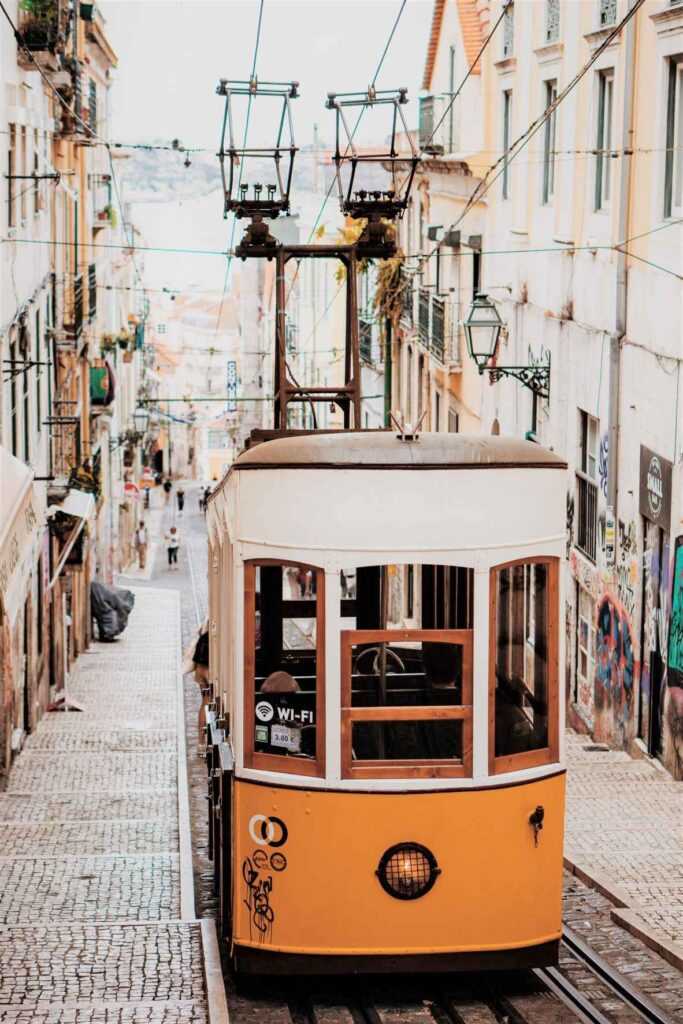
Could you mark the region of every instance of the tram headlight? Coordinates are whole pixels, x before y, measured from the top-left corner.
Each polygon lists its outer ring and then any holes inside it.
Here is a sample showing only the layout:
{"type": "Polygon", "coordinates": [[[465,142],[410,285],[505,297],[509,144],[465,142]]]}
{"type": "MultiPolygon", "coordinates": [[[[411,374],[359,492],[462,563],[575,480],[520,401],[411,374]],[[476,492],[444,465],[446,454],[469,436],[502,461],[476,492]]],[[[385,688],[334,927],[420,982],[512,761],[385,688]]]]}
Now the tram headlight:
{"type": "Polygon", "coordinates": [[[418,843],[404,842],[393,846],[386,850],[381,859],[376,874],[384,890],[394,898],[405,900],[417,899],[431,890],[440,872],[434,855],[425,847],[418,843]]]}

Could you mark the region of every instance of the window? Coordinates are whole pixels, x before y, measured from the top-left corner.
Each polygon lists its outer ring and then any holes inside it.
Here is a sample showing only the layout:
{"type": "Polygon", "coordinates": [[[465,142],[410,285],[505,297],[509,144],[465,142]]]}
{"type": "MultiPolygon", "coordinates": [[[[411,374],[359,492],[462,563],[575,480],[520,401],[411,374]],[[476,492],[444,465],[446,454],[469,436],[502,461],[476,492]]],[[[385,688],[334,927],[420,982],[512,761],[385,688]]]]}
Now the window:
{"type": "MultiPolygon", "coordinates": [[[[542,198],[543,205],[549,203],[554,194],[555,182],[556,113],[554,110],[545,121],[544,130],[543,165],[542,198]]],[[[545,91],[545,111],[557,100],[557,80],[549,80],[544,83],[545,91]]]]}
{"type": "Polygon", "coordinates": [[[576,545],[592,560],[596,559],[597,543],[598,487],[597,481],[599,437],[599,421],[582,410],[579,410],[579,468],[576,473],[577,483],[577,530],[576,545]]]}
{"type": "Polygon", "coordinates": [[[560,0],[546,0],[545,21],[545,37],[546,43],[551,43],[557,41],[559,37],[560,19],[560,0]]]}
{"type": "Polygon", "coordinates": [[[40,170],[39,163],[39,135],[37,130],[34,130],[33,149],[33,173],[34,177],[33,186],[33,209],[34,215],[39,214],[41,207],[41,196],[40,192],[41,186],[41,182],[39,179],[40,170]]]}
{"type": "Polygon", "coordinates": [[[448,432],[455,433],[459,433],[459,415],[456,409],[450,408],[448,411],[448,432]]]}
{"type": "Polygon", "coordinates": [[[471,773],[473,571],[462,567],[439,565],[366,565],[341,572],[342,665],[342,770],[344,777],[464,776],[471,773]]]}
{"type": "Polygon", "coordinates": [[[595,210],[598,211],[606,208],[609,204],[611,188],[611,155],[612,131],[613,92],[614,76],[613,69],[598,72],[598,102],[597,117],[595,183],[595,210]]]}
{"type": "Polygon", "coordinates": [[[600,0],[599,17],[599,23],[601,27],[612,25],[616,22],[616,14],[617,4],[616,0],[600,0]]]}
{"type": "Polygon", "coordinates": [[[557,688],[558,634],[558,559],[530,559],[503,565],[492,570],[491,581],[490,733],[489,766],[492,774],[553,762],[558,758],[557,688]]]}
{"type": "MultiPolygon", "coordinates": [[[[512,90],[505,90],[503,93],[503,112],[502,135],[502,146],[504,154],[509,150],[511,139],[512,96],[512,90]]],[[[509,161],[506,156],[503,163],[502,182],[502,198],[507,200],[510,196],[510,166],[509,161]]]]}
{"type": "Polygon", "coordinates": [[[587,591],[577,586],[578,596],[578,621],[576,671],[576,683],[574,697],[574,702],[588,707],[592,701],[594,674],[593,670],[596,648],[595,611],[592,599],[587,591]]]}
{"type": "Polygon", "coordinates": [[[16,226],[15,187],[14,177],[16,173],[16,130],[14,125],[9,125],[9,132],[8,157],[8,197],[7,201],[8,207],[8,227],[16,226]]]}
{"type": "Polygon", "coordinates": [[[434,417],[434,424],[433,428],[436,432],[440,430],[441,414],[441,396],[437,389],[435,392],[434,417]]]}
{"type": "Polygon", "coordinates": [[[475,249],[472,253],[472,296],[474,300],[481,289],[481,252],[475,249]]]}
{"type": "Polygon", "coordinates": [[[42,359],[42,346],[41,329],[40,310],[37,309],[35,315],[35,341],[34,346],[36,366],[35,367],[35,395],[36,417],[36,428],[39,433],[42,429],[42,368],[40,364],[42,359]]]}
{"type": "Polygon", "coordinates": [[[18,437],[19,429],[18,388],[18,381],[22,376],[16,372],[17,360],[17,348],[16,337],[12,337],[9,347],[9,359],[10,381],[9,386],[10,406],[11,438],[12,454],[16,457],[20,456],[18,449],[19,443],[18,437]]]}
{"type": "Polygon", "coordinates": [[[509,1],[504,13],[503,22],[503,57],[506,58],[512,56],[514,49],[514,4],[509,1]]]}
{"type": "Polygon", "coordinates": [[[257,563],[245,564],[245,762],[246,766],[303,775],[319,776],[324,774],[324,572],[316,568],[299,564],[257,563]]]}
{"type": "Polygon", "coordinates": [[[454,46],[450,46],[449,53],[449,109],[448,113],[449,123],[449,142],[448,153],[454,152],[455,146],[455,105],[453,98],[455,91],[455,78],[456,50],[454,46]]]}
{"type": "MultiPolygon", "coordinates": [[[[19,151],[19,175],[26,175],[28,170],[27,153],[27,129],[21,126],[19,137],[20,146],[19,151]]],[[[20,204],[20,215],[22,223],[26,220],[27,214],[27,195],[25,181],[22,180],[18,196],[20,204]]]]}
{"type": "Polygon", "coordinates": [[[669,62],[667,106],[664,199],[664,217],[671,217],[674,210],[680,209],[683,204],[683,107],[681,100],[681,89],[683,85],[683,63],[672,57],[669,62]]]}
{"type": "Polygon", "coordinates": [[[97,133],[98,127],[98,113],[97,90],[97,84],[95,80],[91,78],[89,82],[88,111],[89,121],[89,127],[93,133],[97,133]]]}
{"type": "Polygon", "coordinates": [[[342,677],[342,776],[346,778],[471,776],[472,730],[472,632],[465,630],[363,630],[341,632],[342,677]]]}

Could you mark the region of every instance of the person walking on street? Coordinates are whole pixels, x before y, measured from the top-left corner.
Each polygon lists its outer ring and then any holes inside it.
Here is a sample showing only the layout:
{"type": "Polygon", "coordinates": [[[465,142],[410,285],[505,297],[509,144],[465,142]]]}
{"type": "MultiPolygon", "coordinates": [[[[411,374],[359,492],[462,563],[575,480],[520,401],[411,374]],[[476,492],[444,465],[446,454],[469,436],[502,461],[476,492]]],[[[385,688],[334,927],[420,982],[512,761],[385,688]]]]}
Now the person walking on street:
{"type": "Polygon", "coordinates": [[[141,520],[135,534],[135,546],[137,553],[139,570],[144,570],[146,561],[146,556],[148,543],[147,532],[144,522],[141,520]]]}
{"type": "Polygon", "coordinates": [[[208,500],[212,492],[211,487],[207,485],[204,490],[203,495],[203,511],[205,516],[208,508],[208,500]]]}
{"type": "Polygon", "coordinates": [[[180,513],[182,513],[184,508],[185,493],[181,486],[176,492],[176,496],[178,511],[180,513]]]}
{"type": "Polygon", "coordinates": [[[165,504],[168,505],[170,499],[170,495],[172,488],[172,481],[168,477],[163,484],[163,488],[165,495],[165,504]]]}
{"type": "Polygon", "coordinates": [[[171,571],[175,565],[176,572],[178,569],[178,551],[180,544],[180,536],[177,527],[173,526],[165,533],[165,540],[168,558],[168,565],[171,571]]]}

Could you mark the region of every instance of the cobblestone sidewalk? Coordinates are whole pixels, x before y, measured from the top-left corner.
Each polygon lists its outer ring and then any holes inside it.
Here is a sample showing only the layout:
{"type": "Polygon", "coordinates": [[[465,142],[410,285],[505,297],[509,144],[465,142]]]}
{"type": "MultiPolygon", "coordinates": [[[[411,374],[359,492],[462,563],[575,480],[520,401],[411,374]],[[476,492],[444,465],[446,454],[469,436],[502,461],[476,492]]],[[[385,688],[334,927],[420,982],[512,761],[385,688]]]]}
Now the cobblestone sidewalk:
{"type": "Polygon", "coordinates": [[[140,1024],[209,1024],[204,962],[208,923],[195,920],[182,719],[178,670],[180,635],[178,593],[139,588],[127,631],[115,644],[96,644],[79,659],[67,691],[85,707],[84,712],[48,713],[12,769],[7,791],[0,796],[0,1022],[39,1024],[140,1024]]]}
{"type": "Polygon", "coordinates": [[[674,781],[658,763],[647,759],[633,759],[624,752],[590,749],[593,745],[588,737],[567,733],[568,789],[566,855],[569,862],[615,897],[615,903],[628,909],[614,918],[646,939],[658,939],[683,958],[683,783],[674,781]]]}

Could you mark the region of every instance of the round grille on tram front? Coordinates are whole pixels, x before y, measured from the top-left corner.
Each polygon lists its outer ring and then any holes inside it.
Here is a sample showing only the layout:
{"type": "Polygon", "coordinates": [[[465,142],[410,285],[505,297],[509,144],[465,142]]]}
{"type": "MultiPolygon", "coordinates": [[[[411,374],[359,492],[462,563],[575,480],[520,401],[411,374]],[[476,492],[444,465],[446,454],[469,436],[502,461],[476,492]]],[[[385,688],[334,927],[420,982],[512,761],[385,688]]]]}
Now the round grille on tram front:
{"type": "Polygon", "coordinates": [[[393,845],[383,854],[376,873],[384,890],[394,898],[405,900],[417,899],[431,890],[440,872],[434,855],[425,847],[418,843],[407,842],[393,845]]]}

